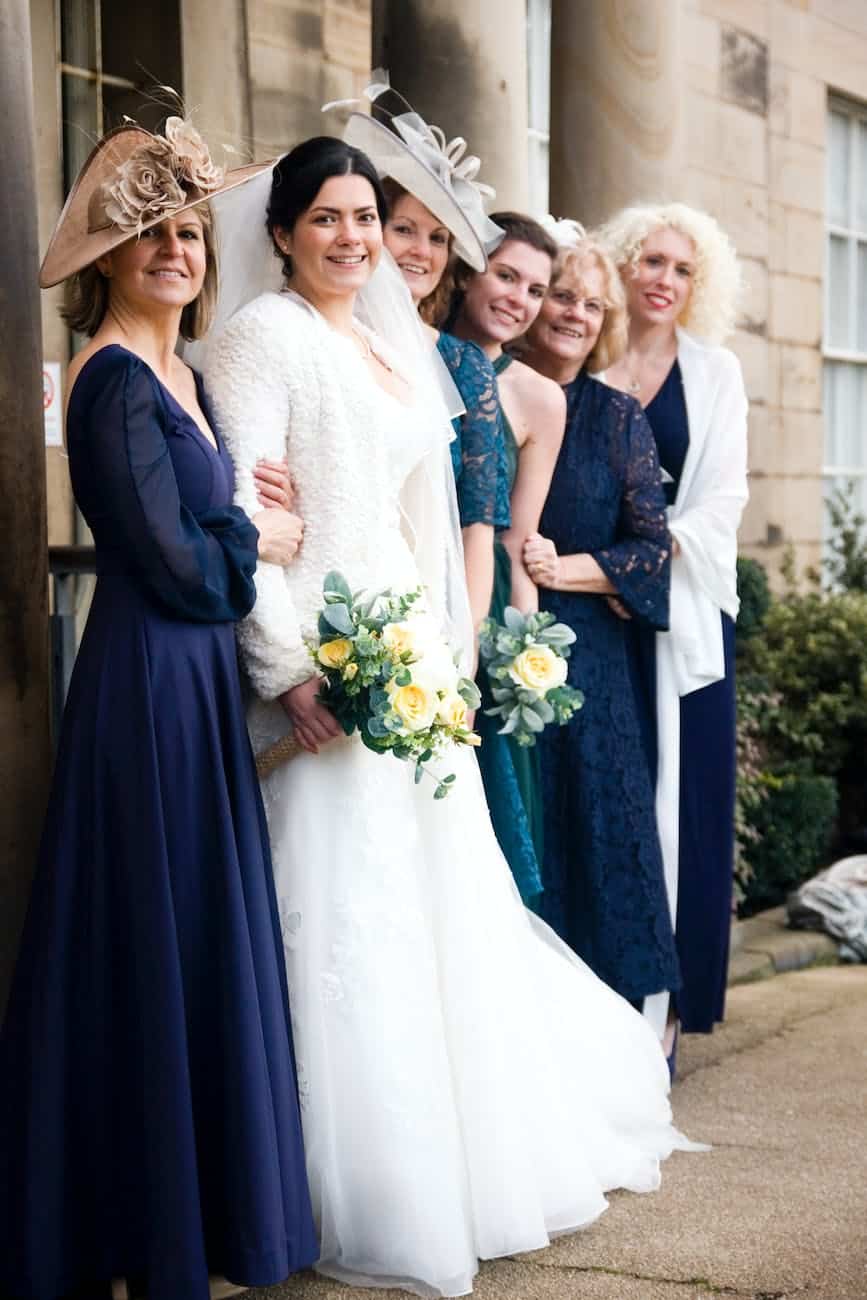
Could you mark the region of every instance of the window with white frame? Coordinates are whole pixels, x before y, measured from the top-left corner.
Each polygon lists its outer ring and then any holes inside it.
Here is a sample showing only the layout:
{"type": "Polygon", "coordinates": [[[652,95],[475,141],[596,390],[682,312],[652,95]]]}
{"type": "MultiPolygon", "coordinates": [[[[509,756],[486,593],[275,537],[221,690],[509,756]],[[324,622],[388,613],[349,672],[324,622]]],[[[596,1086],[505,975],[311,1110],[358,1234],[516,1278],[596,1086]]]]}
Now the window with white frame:
{"type": "Polygon", "coordinates": [[[826,250],[824,353],[825,494],[854,481],[856,506],[867,512],[867,106],[834,99],[829,102],[827,151],[826,208],[827,243],[826,250]]]}
{"type": "Polygon", "coordinates": [[[550,86],[551,8],[551,0],[527,0],[528,142],[528,163],[530,210],[537,215],[548,213],[549,199],[550,86]]]}

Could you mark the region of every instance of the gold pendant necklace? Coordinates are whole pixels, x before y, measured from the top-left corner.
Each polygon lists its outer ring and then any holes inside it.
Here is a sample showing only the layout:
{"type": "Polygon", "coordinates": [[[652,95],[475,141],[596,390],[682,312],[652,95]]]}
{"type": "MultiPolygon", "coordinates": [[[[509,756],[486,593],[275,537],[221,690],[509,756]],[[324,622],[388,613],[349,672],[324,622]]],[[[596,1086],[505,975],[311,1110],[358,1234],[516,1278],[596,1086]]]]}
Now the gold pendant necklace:
{"type": "Polygon", "coordinates": [[[393,367],[387,362],[383,358],[378,352],[373,349],[368,338],[354,325],[352,327],[353,334],[363,347],[362,359],[365,363],[372,358],[386,370],[389,374],[393,374],[393,367]]]}

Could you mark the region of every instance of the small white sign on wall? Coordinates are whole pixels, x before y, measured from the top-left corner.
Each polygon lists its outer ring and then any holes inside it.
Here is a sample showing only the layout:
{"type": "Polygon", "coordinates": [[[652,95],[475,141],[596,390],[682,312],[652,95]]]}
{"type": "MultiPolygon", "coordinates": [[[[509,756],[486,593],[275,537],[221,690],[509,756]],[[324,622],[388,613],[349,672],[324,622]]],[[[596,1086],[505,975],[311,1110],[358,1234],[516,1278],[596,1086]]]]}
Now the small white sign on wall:
{"type": "Polygon", "coordinates": [[[62,416],[61,365],[56,362],[44,362],[43,367],[43,394],[45,446],[63,446],[62,416]]]}

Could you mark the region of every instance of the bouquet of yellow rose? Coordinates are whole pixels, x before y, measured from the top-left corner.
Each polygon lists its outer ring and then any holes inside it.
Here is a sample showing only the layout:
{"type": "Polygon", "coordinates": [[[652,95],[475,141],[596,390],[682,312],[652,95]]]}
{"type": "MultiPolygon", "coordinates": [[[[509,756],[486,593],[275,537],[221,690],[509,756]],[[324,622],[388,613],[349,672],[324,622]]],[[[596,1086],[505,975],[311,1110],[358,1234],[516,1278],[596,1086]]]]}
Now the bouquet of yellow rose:
{"type": "MultiPolygon", "coordinates": [[[[365,746],[378,753],[388,753],[415,764],[415,780],[420,781],[431,758],[442,755],[450,743],[478,745],[481,739],[467,726],[467,710],[478,706],[481,697],[474,683],[460,676],[454,657],[431,615],[422,609],[420,589],[399,596],[387,591],[372,595],[351,591],[342,573],[330,572],[324,580],[324,605],[318,620],[318,640],[310,643],[310,652],[324,678],[321,698],[349,736],[357,730],[365,746]]],[[[455,779],[454,773],[435,779],[434,798],[444,798],[455,779]]]]}
{"type": "Polygon", "coordinates": [[[501,717],[504,723],[498,734],[512,735],[518,744],[525,747],[535,745],[537,736],[548,723],[566,724],[583,704],[583,692],[566,684],[570,648],[576,637],[574,631],[563,623],[557,623],[551,613],[541,612],[524,615],[510,605],[504,611],[505,627],[489,617],[480,628],[479,653],[487,671],[495,706],[485,710],[486,715],[501,717]]]}

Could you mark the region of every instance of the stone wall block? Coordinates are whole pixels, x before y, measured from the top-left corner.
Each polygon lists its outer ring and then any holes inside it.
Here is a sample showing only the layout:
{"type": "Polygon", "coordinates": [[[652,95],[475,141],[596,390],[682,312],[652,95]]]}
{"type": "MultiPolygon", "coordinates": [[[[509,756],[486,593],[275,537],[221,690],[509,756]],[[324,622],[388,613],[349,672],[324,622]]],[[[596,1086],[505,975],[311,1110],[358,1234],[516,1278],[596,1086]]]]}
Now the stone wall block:
{"type": "Polygon", "coordinates": [[[698,9],[703,14],[717,19],[763,39],[767,38],[769,27],[768,7],[774,4],[776,0],[699,0],[698,9]]]}
{"type": "Polygon", "coordinates": [[[322,20],[322,40],[324,57],[328,62],[337,64],[363,74],[371,71],[371,17],[369,0],[324,0],[322,20]]]}
{"type": "Polygon", "coordinates": [[[822,407],[822,357],[818,349],[783,343],[779,345],[780,371],[779,406],[787,410],[820,412],[822,407]]]}
{"type": "Polygon", "coordinates": [[[773,464],[774,438],[776,431],[776,413],[771,411],[763,404],[754,403],[750,406],[748,420],[748,461],[750,473],[764,475],[773,464]]]}
{"type": "Polygon", "coordinates": [[[755,405],[750,408],[749,433],[749,462],[751,474],[761,477],[773,477],[778,474],[795,477],[811,477],[815,480],[821,473],[823,458],[823,422],[820,413],[776,409],[770,410],[755,405]]]}
{"type": "Polygon", "coordinates": [[[785,66],[775,60],[771,64],[770,87],[769,126],[776,135],[788,136],[824,149],[826,140],[827,92],[825,84],[814,76],[785,66]]]}
{"type": "Polygon", "coordinates": [[[776,450],[778,468],[787,475],[820,477],[824,461],[824,424],[822,413],[786,410],[779,413],[777,417],[780,427],[780,442],[776,450]]]}
{"type": "MultiPolygon", "coordinates": [[[[863,99],[865,95],[865,65],[864,42],[852,27],[817,14],[812,3],[809,10],[800,9],[782,0],[775,0],[771,12],[771,28],[770,41],[773,57],[788,67],[802,71],[844,94],[863,99]]],[[[826,13],[836,16],[837,0],[833,0],[833,10],[826,7],[826,13]]]]}
{"type": "Polygon", "coordinates": [[[771,278],[770,291],[770,334],[775,340],[808,345],[817,349],[821,346],[822,324],[822,282],[817,279],[775,273],[771,278]]]}
{"type": "Polygon", "coordinates": [[[766,187],[733,182],[729,179],[702,168],[690,167],[685,171],[679,195],[683,200],[711,214],[721,225],[732,240],[739,254],[743,257],[765,262],[768,254],[768,200],[766,187]]]}
{"type": "Polygon", "coordinates": [[[750,402],[772,403],[773,398],[769,388],[770,373],[769,346],[766,338],[754,333],[738,330],[727,344],[736,354],[742,366],[746,391],[750,402]]]}
{"type": "Polygon", "coordinates": [[[867,38],[867,7],[862,0],[811,0],[810,9],[817,17],[826,19],[858,36],[867,38]]]}
{"type": "Polygon", "coordinates": [[[769,267],[772,272],[782,272],[821,280],[824,275],[825,239],[824,214],[807,212],[802,209],[791,208],[772,201],[769,206],[769,267]]]}
{"type": "Polygon", "coordinates": [[[766,123],[763,117],[738,106],[693,93],[691,97],[689,119],[686,125],[687,159],[691,166],[713,171],[736,180],[763,186],[767,183],[766,123]]]}
{"type": "Polygon", "coordinates": [[[721,93],[723,98],[763,117],[767,114],[769,97],[768,54],[767,44],[757,36],[726,24],[721,29],[720,64],[720,77],[721,93]]]}
{"type": "Polygon", "coordinates": [[[767,331],[769,295],[769,278],[765,261],[741,256],[741,263],[745,289],[739,319],[739,329],[755,334],[765,335],[767,331]]]}
{"type": "Polygon", "coordinates": [[[770,176],[770,197],[788,206],[818,213],[824,212],[825,166],[825,152],[817,146],[771,134],[769,142],[770,176]]]}
{"type": "Polygon", "coordinates": [[[716,19],[691,11],[685,11],[683,18],[683,45],[687,86],[705,94],[715,96],[719,94],[720,71],[720,49],[721,35],[720,24],[716,19]]]}

